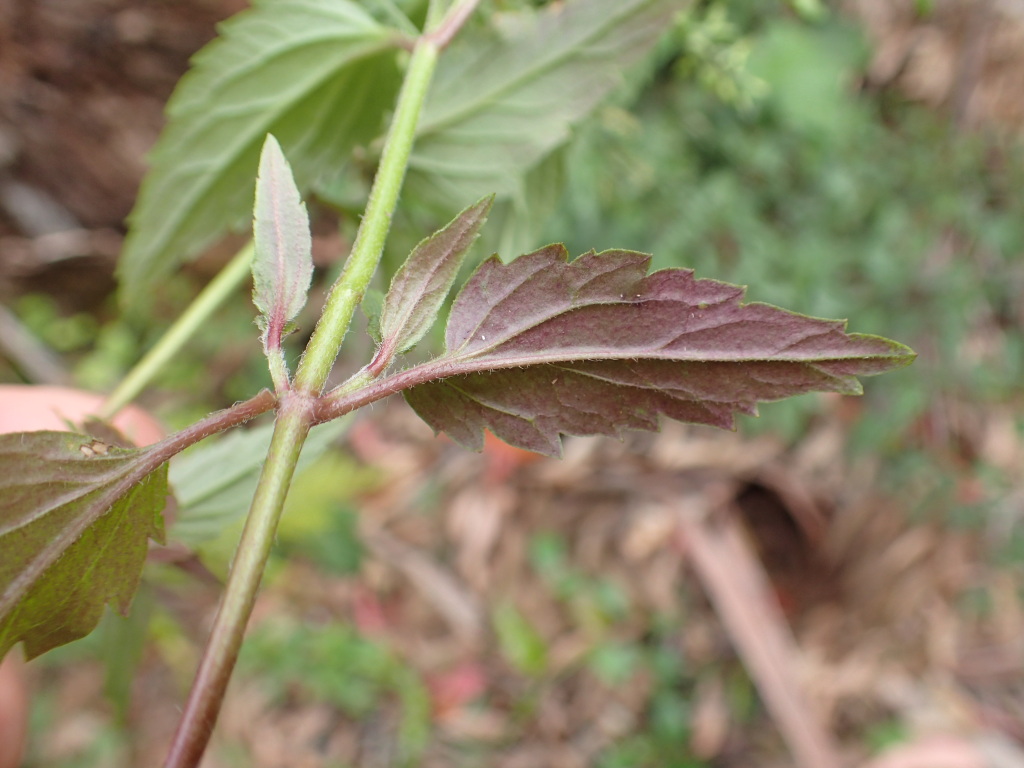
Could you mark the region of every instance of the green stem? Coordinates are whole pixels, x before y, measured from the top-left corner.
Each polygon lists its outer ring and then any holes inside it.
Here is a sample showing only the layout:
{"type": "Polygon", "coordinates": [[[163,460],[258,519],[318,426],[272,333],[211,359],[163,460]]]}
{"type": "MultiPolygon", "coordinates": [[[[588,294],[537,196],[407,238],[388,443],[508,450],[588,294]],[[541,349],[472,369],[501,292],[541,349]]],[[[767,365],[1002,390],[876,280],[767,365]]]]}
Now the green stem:
{"type": "Polygon", "coordinates": [[[436,66],[439,48],[425,36],[418,41],[413,51],[399,97],[394,117],[360,228],[344,270],[332,288],[324,310],[298,367],[294,384],[296,390],[316,394],[322,391],[355,311],[360,303],[380,260],[411,153],[418,121],[436,66]]]}
{"type": "Polygon", "coordinates": [[[208,643],[165,764],[165,768],[193,768],[198,765],[213,729],[244,635],[302,446],[312,423],[312,399],[297,393],[289,393],[281,402],[271,444],[208,643]]]}
{"type": "Polygon", "coordinates": [[[193,335],[237,288],[250,273],[253,246],[249,242],[200,293],[188,308],[132,369],[105,401],[98,414],[101,419],[109,419],[137,396],[157,374],[161,368],[179,352],[193,335]]]}
{"type": "MultiPolygon", "coordinates": [[[[164,768],[196,768],[211,735],[237,657],[301,449],[312,425],[319,422],[317,404],[352,317],[379,262],[411,153],[417,124],[437,63],[440,48],[429,32],[418,39],[412,53],[368,204],[346,267],[335,284],[296,373],[294,388],[281,394],[274,434],[213,629],[164,768]]],[[[452,25],[449,13],[440,23],[448,40],[465,19],[464,14],[452,25]]]]}
{"type": "Polygon", "coordinates": [[[297,371],[294,388],[282,395],[272,442],[209,641],[166,762],[165,768],[196,768],[208,743],[245,631],[292,476],[308,431],[316,419],[314,410],[352,316],[378,264],[410,156],[417,122],[437,61],[438,47],[426,38],[419,39],[412,54],[368,205],[346,267],[334,287],[297,371]]]}

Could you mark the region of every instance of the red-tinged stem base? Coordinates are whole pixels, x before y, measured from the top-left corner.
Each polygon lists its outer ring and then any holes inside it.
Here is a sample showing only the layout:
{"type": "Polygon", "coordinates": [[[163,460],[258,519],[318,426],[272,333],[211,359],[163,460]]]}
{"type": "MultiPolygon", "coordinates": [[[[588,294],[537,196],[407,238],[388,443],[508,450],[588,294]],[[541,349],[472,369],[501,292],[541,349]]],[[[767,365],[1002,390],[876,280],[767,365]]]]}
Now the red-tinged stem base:
{"type": "Polygon", "coordinates": [[[213,730],[243,639],[298,457],[313,420],[311,398],[290,392],[282,398],[268,455],[236,554],[222,601],[203,657],[165,764],[165,768],[193,768],[199,764],[213,730]]]}

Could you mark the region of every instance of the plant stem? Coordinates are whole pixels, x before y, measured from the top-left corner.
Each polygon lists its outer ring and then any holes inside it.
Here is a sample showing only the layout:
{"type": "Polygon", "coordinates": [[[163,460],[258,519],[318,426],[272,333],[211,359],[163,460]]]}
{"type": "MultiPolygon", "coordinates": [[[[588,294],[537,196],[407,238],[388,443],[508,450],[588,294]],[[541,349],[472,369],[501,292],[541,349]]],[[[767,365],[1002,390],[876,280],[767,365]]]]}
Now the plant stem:
{"type": "Polygon", "coordinates": [[[270,375],[274,388],[275,392],[282,393],[286,391],[290,388],[290,382],[288,369],[283,350],[279,345],[278,347],[268,352],[267,357],[270,375]]]}
{"type": "MultiPolygon", "coordinates": [[[[294,388],[281,394],[273,437],[209,640],[164,768],[196,768],[209,741],[245,632],[294,471],[305,440],[312,425],[319,421],[316,408],[346,331],[379,262],[410,157],[418,121],[437,63],[440,48],[429,32],[418,39],[412,53],[368,204],[346,267],[335,284],[296,373],[294,388]]],[[[458,3],[439,24],[448,40],[466,19],[466,14],[450,19],[463,3],[458,3]]]]}
{"type": "Polygon", "coordinates": [[[314,409],[354,313],[379,261],[411,152],[416,126],[437,63],[438,47],[425,36],[419,39],[413,51],[365,214],[344,271],[335,284],[298,369],[293,388],[281,396],[274,433],[214,626],[164,768],[196,768],[209,741],[240,647],[291,480],[307,433],[316,420],[314,409]]]}
{"type": "Polygon", "coordinates": [[[423,36],[417,43],[413,51],[398,100],[396,110],[365,212],[346,266],[331,290],[324,310],[299,365],[294,382],[295,389],[316,395],[322,391],[355,311],[361,301],[380,259],[411,153],[419,116],[436,66],[439,50],[433,42],[423,36]]]}
{"type": "Polygon", "coordinates": [[[200,293],[192,303],[160,339],[131,370],[104,402],[98,414],[100,419],[109,419],[138,395],[172,357],[179,351],[225,300],[249,275],[253,249],[251,242],[242,249],[200,293]]]}
{"type": "MultiPolygon", "coordinates": [[[[332,289],[325,309],[300,364],[295,380],[299,388],[316,394],[322,390],[355,310],[359,304],[380,259],[410,156],[419,116],[434,72],[439,51],[448,45],[479,4],[479,0],[456,0],[444,14],[442,2],[432,0],[428,12],[427,27],[429,31],[414,48],[389,135],[363,220],[346,267],[332,289]]],[[[250,241],[207,286],[157,343],[132,369],[105,401],[98,415],[108,420],[135,398],[242,281],[248,276],[253,247],[250,241]]],[[[283,391],[279,381],[274,381],[279,391],[283,391]]]]}
{"type": "Polygon", "coordinates": [[[427,32],[419,38],[413,50],[366,210],[345,268],[332,288],[324,310],[301,360],[294,381],[295,389],[316,395],[322,392],[356,308],[360,303],[379,262],[409,161],[420,114],[432,80],[440,51],[458,32],[478,5],[480,0],[457,0],[442,17],[441,3],[432,0],[427,13],[427,32]]]}
{"type": "Polygon", "coordinates": [[[193,768],[198,765],[212,732],[244,635],[297,461],[312,421],[312,399],[298,393],[288,393],[281,403],[269,451],[235,557],[214,626],[165,764],[165,768],[193,768]]]}

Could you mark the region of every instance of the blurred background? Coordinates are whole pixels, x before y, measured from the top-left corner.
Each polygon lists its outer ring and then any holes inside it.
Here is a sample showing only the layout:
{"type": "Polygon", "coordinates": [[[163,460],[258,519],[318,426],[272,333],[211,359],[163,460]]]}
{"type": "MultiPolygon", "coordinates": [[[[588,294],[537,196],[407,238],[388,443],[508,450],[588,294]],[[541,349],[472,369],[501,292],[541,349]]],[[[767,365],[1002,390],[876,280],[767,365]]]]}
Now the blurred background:
{"type": "MultiPolygon", "coordinates": [[[[435,437],[398,401],[321,430],[298,479],[235,681],[205,766],[420,766],[736,768],[750,766],[933,768],[1024,766],[1024,4],[1016,0],[853,0],[693,2],[659,47],[538,172],[557,203],[525,236],[528,248],[563,240],[573,254],[619,246],[653,253],[655,263],[750,286],[748,296],[812,315],[850,318],[850,330],[897,338],[920,353],[914,366],[867,382],[864,398],[809,396],[766,406],[734,434],[676,424],[622,441],[568,438],[563,462],[543,460],[495,442],[477,456],[435,437]]],[[[0,7],[0,383],[62,384],[108,392],[242,242],[229,238],[163,285],[144,319],[120,316],[113,272],[148,150],[161,129],[163,105],[193,55],[243,0],[6,0],[0,7]]],[[[130,618],[107,617],[97,633],[29,665],[34,695],[29,767],[129,766],[159,763],[196,665],[248,499],[265,425],[183,456],[172,470],[179,512],[174,537],[197,551],[204,567],[191,574],[153,563],[130,618]],[[218,450],[233,471],[202,475],[218,450]]],[[[173,429],[269,385],[245,288],[164,372],[140,402],[173,429]]],[[[312,201],[320,295],[358,222],[344,207],[312,201]]],[[[423,232],[412,215],[396,220],[394,264],[423,232]]],[[[349,365],[361,365],[372,345],[350,335],[349,365]]],[[[366,189],[366,168],[352,167],[348,189],[366,189]]],[[[495,0],[504,9],[543,4],[495,0]]]]}

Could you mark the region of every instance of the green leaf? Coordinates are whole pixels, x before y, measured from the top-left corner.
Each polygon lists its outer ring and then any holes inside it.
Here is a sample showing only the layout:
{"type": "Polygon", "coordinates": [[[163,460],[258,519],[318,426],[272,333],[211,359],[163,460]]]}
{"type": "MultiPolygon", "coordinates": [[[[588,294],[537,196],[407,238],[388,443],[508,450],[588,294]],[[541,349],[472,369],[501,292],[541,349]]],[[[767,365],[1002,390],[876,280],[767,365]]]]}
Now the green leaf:
{"type": "Polygon", "coordinates": [[[88,634],[97,624],[108,602],[125,614],[138,585],[150,538],[163,542],[163,510],[167,494],[166,465],[152,450],[128,450],[104,443],[88,436],[61,432],[37,432],[0,435],[0,614],[0,657],[21,640],[29,658],[88,634]]]}
{"type": "Polygon", "coordinates": [[[571,0],[550,5],[539,12],[494,13],[491,27],[471,26],[462,31],[441,59],[419,129],[407,184],[410,195],[436,201],[449,210],[460,208],[490,192],[515,199],[525,195],[524,175],[568,139],[572,125],[582,119],[623,80],[623,69],[638,61],[657,41],[681,6],[674,0],[571,0]]]}
{"type": "Polygon", "coordinates": [[[647,274],[650,256],[628,251],[590,252],[569,264],[564,246],[553,245],[503,265],[495,256],[483,263],[455,299],[446,331],[446,355],[398,375],[417,384],[405,390],[406,399],[428,424],[469,448],[482,449],[484,428],[512,445],[554,456],[561,455],[561,434],[620,436],[627,429],[657,430],[660,416],[732,429],[736,412],[756,415],[756,404],[813,391],[860,394],[858,375],[870,375],[905,366],[915,354],[903,345],[875,336],[844,333],[845,322],[812,318],[760,303],[742,304],[743,287],[694,277],[691,270],[669,269],[647,274]]]}
{"type": "Polygon", "coordinates": [[[834,145],[860,137],[865,123],[866,103],[850,97],[845,84],[852,71],[860,71],[867,59],[863,38],[854,29],[838,28],[813,28],[793,21],[774,21],[758,37],[748,65],[750,75],[766,82],[770,90],[768,100],[782,124],[809,138],[824,137],[834,145]]]}
{"type": "Polygon", "coordinates": [[[381,349],[377,356],[389,361],[395,352],[403,353],[412,348],[432,326],[457,276],[465,255],[477,237],[494,199],[490,196],[467,208],[445,227],[419,243],[393,278],[384,302],[380,318],[381,349]]]}
{"type": "Polygon", "coordinates": [[[289,322],[294,319],[305,305],[313,271],[309,219],[285,157],[276,139],[268,134],[261,156],[254,211],[253,301],[262,314],[259,321],[264,349],[268,356],[280,352],[281,342],[289,322]]]}
{"type": "Polygon", "coordinates": [[[481,246],[486,252],[513,255],[523,254],[535,249],[542,240],[543,230],[549,217],[561,200],[567,177],[566,166],[567,145],[562,145],[531,168],[522,178],[512,196],[497,201],[488,218],[488,225],[481,238],[481,246]]]}
{"type": "Polygon", "coordinates": [[[150,623],[157,603],[152,587],[143,582],[135,594],[130,615],[122,616],[112,612],[106,612],[99,625],[101,659],[104,666],[104,689],[106,697],[115,714],[117,723],[123,727],[129,727],[136,679],[150,639],[150,623]]]}
{"type": "Polygon", "coordinates": [[[220,26],[221,36],[199,52],[168,105],[168,124],[150,158],[152,169],[142,185],[119,266],[123,300],[136,307],[151,294],[147,290],[230,228],[241,229],[251,215],[254,177],[261,146],[267,133],[274,133],[291,158],[299,188],[303,190],[347,161],[354,147],[379,135],[384,112],[393,102],[400,78],[395,57],[396,32],[381,25],[351,0],[257,0],[253,7],[220,26]]]}
{"type": "Polygon", "coordinates": [[[383,308],[384,296],[383,292],[371,286],[366,289],[360,307],[367,322],[367,332],[375,343],[379,345],[382,340],[380,329],[380,318],[383,308]]]}

